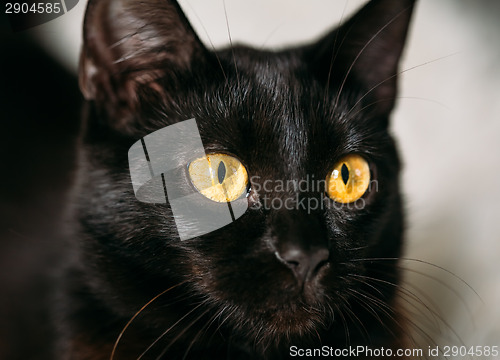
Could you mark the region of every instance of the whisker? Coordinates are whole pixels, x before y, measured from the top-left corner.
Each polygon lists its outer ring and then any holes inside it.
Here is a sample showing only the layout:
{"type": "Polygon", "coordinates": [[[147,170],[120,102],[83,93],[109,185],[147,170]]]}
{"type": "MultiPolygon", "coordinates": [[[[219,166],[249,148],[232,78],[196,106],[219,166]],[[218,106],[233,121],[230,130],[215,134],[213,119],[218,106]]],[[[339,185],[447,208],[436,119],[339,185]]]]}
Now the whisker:
{"type": "Polygon", "coordinates": [[[349,248],[345,250],[347,251],[356,251],[365,249],[369,247],[367,244],[366,246],[362,246],[354,248],[349,248]]]}
{"type": "MultiPolygon", "coordinates": [[[[333,68],[333,64],[338,54],[335,50],[337,43],[339,30],[336,31],[334,42],[333,45],[332,53],[330,61],[329,68],[325,90],[323,101],[323,104],[327,102],[329,87],[333,68]]],[[[344,19],[346,9],[349,1],[347,0],[346,0],[338,25],[339,29],[344,19]]],[[[344,37],[340,46],[341,47],[349,32],[348,30],[344,37]]]]}
{"type": "Polygon", "coordinates": [[[347,314],[360,333],[367,342],[371,343],[371,337],[362,321],[361,320],[352,310],[349,306],[350,306],[348,301],[344,297],[340,295],[340,299],[344,302],[340,303],[344,306],[343,307],[347,312],[347,314]],[[359,323],[361,325],[361,329],[357,324],[359,323]]]}
{"type": "MultiPolygon", "coordinates": [[[[377,304],[378,304],[382,311],[384,309],[387,309],[383,312],[393,320],[396,321],[393,316],[388,313],[388,311],[389,311],[395,314],[395,312],[393,308],[383,301],[382,300],[375,297],[371,294],[366,292],[366,291],[361,290],[371,301],[376,303],[377,304]]],[[[400,313],[399,315],[403,317],[406,320],[412,323],[414,322],[409,319],[409,318],[404,315],[405,314],[400,313]]],[[[396,285],[397,291],[401,291],[402,287],[398,285],[394,284],[395,287],[396,285]]],[[[368,283],[359,279],[357,280],[367,285],[368,285],[368,283]]],[[[374,278],[369,278],[371,279],[366,279],[368,280],[372,279],[373,280],[377,280],[374,278]]],[[[414,300],[418,301],[418,297],[414,300]]],[[[408,296],[408,294],[404,293],[403,294],[408,296]]],[[[406,299],[402,299],[404,300],[408,302],[406,299]]],[[[419,309],[415,307],[417,311],[419,309]]],[[[413,304],[409,303],[411,304],[409,305],[415,305],[413,304]]],[[[400,328],[402,327],[398,324],[400,328]]],[[[415,325],[416,327],[416,324],[412,324],[415,325]]]]}
{"type": "Polygon", "coordinates": [[[186,280],[167,289],[163,291],[154,297],[143,306],[142,306],[140,310],[135,313],[133,317],[129,320],[120,333],[115,342],[110,356],[110,360],[113,360],[119,343],[125,332],[130,325],[141,312],[143,311],[152,303],[157,299],[168,292],[177,287],[185,283],[188,280],[186,280]]]}
{"type": "MultiPolygon", "coordinates": [[[[443,281],[436,277],[417,270],[410,268],[399,263],[395,265],[400,269],[406,272],[412,272],[426,277],[435,281],[449,290],[456,296],[460,299],[462,303],[466,308],[472,320],[472,313],[467,303],[458,291],[443,281]]],[[[415,285],[410,283],[406,284],[413,288],[419,293],[426,298],[427,303],[432,303],[436,309],[438,308],[430,297],[426,295],[424,291],[415,285]]],[[[373,271],[380,272],[386,276],[391,274],[383,272],[381,268],[380,270],[374,269],[370,269],[373,271]]],[[[400,286],[395,283],[394,285],[400,286]]],[[[384,265],[383,263],[379,265],[384,265]]],[[[377,290],[376,288],[373,289],[377,290]]]]}
{"type": "MultiPolygon", "coordinates": [[[[407,285],[416,291],[420,296],[424,297],[425,301],[424,302],[425,304],[429,303],[434,309],[438,309],[438,307],[432,299],[428,296],[427,296],[423,290],[413,284],[409,283],[407,284],[403,279],[402,283],[407,285]]],[[[397,287],[405,290],[405,286],[404,286],[395,282],[391,282],[397,287]]],[[[365,282],[365,284],[380,293],[380,290],[376,288],[367,282],[365,282]]],[[[397,266],[404,271],[411,270],[413,270],[409,268],[405,268],[401,266],[397,266]]],[[[433,315],[434,324],[438,327],[436,317],[433,315]]],[[[387,273],[383,272],[380,270],[381,271],[377,271],[386,276],[388,275],[387,273]]],[[[372,271],[376,271],[376,270],[372,269],[372,271]]],[[[362,282],[364,282],[361,280],[357,280],[362,282]]]]}
{"type": "Polygon", "coordinates": [[[369,45],[391,24],[400,16],[410,8],[406,8],[398,13],[375,33],[366,43],[361,49],[356,56],[352,62],[345,75],[342,82],[335,100],[334,111],[337,106],[344,87],[348,77],[350,74],[355,64],[359,58],[369,45]]]}
{"type": "MultiPolygon", "coordinates": [[[[353,289],[349,289],[349,291],[353,296],[357,294],[362,297],[376,305],[384,314],[394,321],[396,320],[391,313],[395,314],[394,309],[382,300],[367,292],[360,289],[362,293],[358,291],[353,289]]],[[[370,307],[372,313],[382,325],[383,325],[389,330],[384,324],[378,314],[370,307]]],[[[358,281],[365,285],[368,285],[373,288],[368,282],[352,277],[355,274],[349,274],[350,278],[358,281]]],[[[376,290],[382,295],[382,294],[377,288],[376,290]]],[[[394,335],[391,330],[391,335],[394,335]]],[[[359,297],[355,296],[356,297],[359,299],[359,297]]]]}
{"type": "MultiPolygon", "coordinates": [[[[356,290],[352,289],[347,289],[348,293],[350,293],[353,298],[357,299],[359,304],[366,310],[385,328],[386,328],[393,337],[395,337],[395,335],[383,321],[380,317],[378,313],[368,304],[361,298],[370,301],[379,307],[380,310],[393,320],[395,320],[391,315],[371,298],[366,295],[361,293],[356,290]]],[[[389,306],[388,309],[392,310],[389,306]]]]}
{"type": "Polygon", "coordinates": [[[394,98],[401,99],[406,99],[424,101],[430,103],[436,104],[449,111],[453,111],[452,108],[441,102],[433,99],[426,98],[414,96],[399,96],[394,98]]]}
{"type": "Polygon", "coordinates": [[[238,69],[235,55],[234,50],[229,24],[227,13],[226,2],[227,1],[223,0],[224,13],[225,15],[226,24],[231,51],[235,68],[236,76],[237,80],[238,88],[240,88],[240,83],[238,69]]]}
{"type": "Polygon", "coordinates": [[[152,342],[146,349],[137,359],[138,360],[142,359],[147,352],[152,349],[154,345],[155,345],[166,335],[176,326],[183,320],[198,309],[200,307],[205,304],[205,301],[203,301],[189,311],[179,319],[165,331],[152,342]]]}
{"type": "MultiPolygon", "coordinates": [[[[167,352],[170,347],[180,338],[195,324],[203,317],[207,315],[211,309],[207,309],[204,311],[190,323],[179,333],[176,336],[173,340],[171,340],[169,344],[165,347],[157,358],[157,360],[161,360],[161,359],[167,352]]],[[[190,348],[189,346],[188,351],[190,348]]],[[[183,359],[184,360],[184,356],[183,359]]]]}
{"type": "Polygon", "coordinates": [[[333,305],[337,311],[341,319],[345,332],[344,332],[346,336],[346,344],[349,345],[351,344],[350,339],[350,333],[349,329],[347,325],[347,322],[340,307],[335,303],[333,303],[333,305]]]}
{"type": "MultiPolygon", "coordinates": [[[[415,291],[415,293],[419,294],[419,298],[422,297],[423,299],[423,303],[428,304],[429,307],[435,310],[437,314],[440,314],[439,306],[432,300],[430,296],[429,296],[420,288],[414,285],[409,283],[407,284],[403,281],[407,286],[415,291]]],[[[431,312],[429,316],[425,315],[425,319],[432,323],[433,328],[437,329],[441,328],[439,323],[441,316],[437,316],[431,312]]],[[[405,286],[399,285],[401,288],[405,288],[405,286]]],[[[423,315],[423,309],[419,314],[423,315]]],[[[405,293],[400,295],[406,295],[405,293]]]]}
{"type": "MultiPolygon", "coordinates": [[[[436,346],[439,344],[431,336],[431,335],[414,321],[412,319],[416,318],[417,315],[422,315],[428,320],[427,316],[423,315],[422,309],[420,309],[415,306],[416,313],[412,313],[408,316],[401,314],[405,321],[407,321],[419,335],[426,339],[427,343],[426,345],[436,346]]],[[[410,301],[406,299],[403,295],[408,296],[408,294],[404,293],[400,293],[400,299],[403,299],[407,303],[413,305],[410,301]]],[[[438,314],[436,314],[439,319],[443,318],[438,314]]],[[[426,327],[428,325],[422,324],[426,327]]],[[[413,336],[410,337],[414,340],[413,336]]],[[[413,340],[414,344],[416,342],[413,340]]],[[[442,352],[442,350],[439,351],[442,352]]]]}
{"type": "MultiPolygon", "coordinates": [[[[376,318],[379,323],[385,328],[394,339],[399,339],[400,337],[395,334],[383,321],[373,308],[361,299],[358,297],[361,296],[365,299],[373,304],[389,318],[390,318],[403,334],[405,334],[411,342],[414,347],[417,347],[417,343],[413,335],[407,332],[407,328],[400,323],[392,314],[396,315],[394,309],[380,299],[377,298],[370,294],[363,291],[362,293],[351,289],[353,291],[360,295],[357,296],[351,292],[351,294],[354,298],[358,299],[360,305],[364,307],[369,313],[376,318]],[[368,309],[362,305],[366,305],[369,309],[368,309]]],[[[401,313],[397,313],[400,317],[412,326],[418,330],[421,335],[428,338],[431,343],[435,344],[431,337],[427,333],[427,332],[420,327],[413,321],[405,315],[401,313]]]]}
{"type": "Polygon", "coordinates": [[[331,305],[330,301],[327,301],[326,304],[327,308],[328,306],[329,314],[331,314],[332,318],[331,317],[330,322],[329,326],[334,322],[336,318],[335,316],[335,312],[331,305]]]}
{"type": "MultiPolygon", "coordinates": [[[[410,71],[429,64],[446,59],[456,55],[460,52],[456,52],[451,54],[434,59],[417,65],[411,67],[398,72],[396,74],[392,75],[378,83],[371,88],[355,103],[347,113],[346,116],[348,116],[351,111],[367,96],[373,91],[386,82],[398,76],[410,71]]],[[[391,99],[386,99],[389,100],[391,99]]]]}
{"type": "MultiPolygon", "coordinates": [[[[455,289],[443,281],[436,277],[417,270],[406,267],[399,266],[399,268],[404,269],[402,270],[407,271],[415,273],[435,281],[439,284],[443,286],[454,294],[460,301],[466,309],[472,323],[474,323],[474,319],[472,315],[472,312],[469,306],[462,295],[455,289]]],[[[416,288],[414,285],[412,287],[416,288]]]]}
{"type": "MultiPolygon", "coordinates": [[[[399,291],[408,296],[419,303],[423,306],[432,314],[437,316],[441,320],[442,320],[441,316],[436,312],[432,309],[415,294],[401,285],[387,281],[382,279],[374,278],[369,276],[354,274],[349,274],[353,279],[357,277],[369,280],[378,282],[382,284],[388,285],[395,288],[399,291]]],[[[415,304],[410,303],[407,299],[403,299],[409,304],[418,309],[415,304]]]]}
{"type": "MultiPolygon", "coordinates": [[[[211,340],[215,334],[215,333],[219,331],[223,324],[235,313],[237,309],[235,307],[218,325],[216,329],[214,331],[210,339],[211,340]]],[[[222,315],[222,310],[220,314],[222,315]]],[[[220,317],[219,318],[220,320],[220,317]]]]}
{"type": "Polygon", "coordinates": [[[320,344],[322,340],[320,335],[317,330],[318,329],[314,329],[316,335],[318,339],[318,340],[320,344]]]}
{"type": "Polygon", "coordinates": [[[262,331],[264,328],[261,326],[260,326],[257,331],[257,332],[254,337],[254,346],[258,346],[262,344],[264,344],[263,343],[265,339],[264,337],[260,337],[260,335],[262,331]]]}
{"type": "Polygon", "coordinates": [[[389,258],[374,257],[376,258],[361,258],[348,260],[352,262],[375,261],[396,261],[400,260],[405,261],[411,261],[427,265],[443,271],[452,276],[459,281],[468,287],[481,301],[484,305],[484,302],[481,297],[470,284],[460,277],[451,271],[445,268],[440,266],[421,259],[409,258],[402,257],[400,258],[393,258],[387,257],[389,258]]]}
{"type": "Polygon", "coordinates": [[[208,39],[209,42],[217,61],[219,65],[226,82],[227,83],[228,83],[228,79],[225,72],[212,40],[207,30],[198,14],[190,3],[190,2],[186,0],[187,5],[190,7],[198,21],[208,39]]]}
{"type": "MultiPolygon", "coordinates": [[[[431,99],[418,97],[402,96],[395,96],[395,97],[379,99],[368,104],[367,104],[354,113],[350,115],[350,118],[354,118],[359,114],[366,110],[367,109],[380,103],[383,103],[389,101],[389,100],[400,99],[418,100],[436,104],[441,106],[447,110],[452,112],[452,109],[444,104],[440,102],[431,99]]],[[[354,108],[352,108],[348,111],[350,111],[354,110],[354,108]]],[[[349,114],[347,112],[346,116],[349,114]]]]}
{"type": "MultiPolygon", "coordinates": [[[[190,343],[186,350],[182,360],[185,360],[190,350],[203,333],[205,333],[207,329],[211,326],[216,318],[220,316],[220,314],[225,310],[223,309],[220,311],[215,313],[206,323],[197,333],[193,338],[190,343]]],[[[208,309],[206,312],[208,313],[208,309]]]]}
{"type": "MultiPolygon", "coordinates": [[[[449,323],[433,309],[431,308],[424,302],[415,294],[409,290],[405,288],[400,285],[381,279],[371,277],[363,275],[351,274],[351,276],[357,276],[371,280],[394,287],[411,298],[416,301],[423,306],[424,306],[427,311],[432,314],[436,316],[446,327],[446,328],[452,332],[462,345],[466,345],[462,339],[449,323]]],[[[416,306],[406,299],[402,298],[404,300],[409,304],[413,306],[417,309],[416,306]]]]}
{"type": "Polygon", "coordinates": [[[483,300],[476,290],[466,281],[462,278],[453,272],[443,267],[429,262],[424,260],[411,258],[400,258],[401,260],[406,261],[411,261],[427,265],[435,268],[445,272],[446,273],[452,276],[456,279],[463,284],[476,295],[481,302],[483,304],[485,304],[483,300]]]}
{"type": "MultiPolygon", "coordinates": [[[[366,299],[371,302],[378,306],[378,308],[386,314],[390,319],[394,321],[394,324],[398,326],[408,337],[415,346],[417,343],[413,336],[406,332],[405,328],[389,313],[395,314],[395,310],[386,303],[370,294],[364,291],[362,292],[366,295],[366,299]]],[[[399,316],[419,332],[423,336],[428,339],[431,344],[436,345],[436,343],[426,331],[415,322],[408,317],[403,313],[398,313],[399,316]]],[[[377,315],[378,322],[387,329],[388,329],[395,339],[398,339],[395,335],[380,319],[377,315]]],[[[358,280],[367,285],[367,283],[358,279],[358,280]]],[[[378,279],[373,278],[374,281],[378,279]]],[[[418,308],[415,309],[419,310],[418,308]]]]}
{"type": "Polygon", "coordinates": [[[265,47],[267,43],[274,34],[287,22],[289,21],[287,20],[285,20],[280,23],[280,24],[276,26],[266,38],[259,48],[259,50],[263,50],[265,47]]]}

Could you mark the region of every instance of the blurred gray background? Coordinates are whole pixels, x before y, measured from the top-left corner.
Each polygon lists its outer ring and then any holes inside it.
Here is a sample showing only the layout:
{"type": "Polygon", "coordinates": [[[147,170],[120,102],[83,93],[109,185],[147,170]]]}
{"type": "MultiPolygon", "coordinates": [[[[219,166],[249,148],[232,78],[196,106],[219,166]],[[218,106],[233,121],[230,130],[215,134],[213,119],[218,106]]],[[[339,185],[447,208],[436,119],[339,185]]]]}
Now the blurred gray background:
{"type": "MultiPolygon", "coordinates": [[[[393,115],[392,130],[399,143],[405,165],[403,180],[408,215],[407,258],[420,259],[446,269],[457,276],[436,267],[409,260],[402,261],[403,267],[408,268],[405,288],[412,294],[416,294],[442,316],[441,320],[429,310],[418,306],[408,293],[406,297],[413,305],[408,306],[417,322],[423,323],[433,340],[443,345],[500,345],[500,190],[499,186],[500,164],[500,0],[420,0],[417,6],[401,70],[410,69],[402,74],[400,97],[397,108],[393,115]],[[464,280],[478,293],[479,297],[457,277],[464,280]]],[[[287,0],[226,0],[227,18],[233,42],[242,42],[259,47],[280,47],[312,40],[337,24],[365,2],[360,0],[287,0]]],[[[77,7],[58,19],[29,31],[72,71],[76,71],[85,1],[80,1],[77,7]]],[[[224,46],[229,43],[223,0],[180,0],[181,5],[200,36],[208,46],[224,46]]]]}

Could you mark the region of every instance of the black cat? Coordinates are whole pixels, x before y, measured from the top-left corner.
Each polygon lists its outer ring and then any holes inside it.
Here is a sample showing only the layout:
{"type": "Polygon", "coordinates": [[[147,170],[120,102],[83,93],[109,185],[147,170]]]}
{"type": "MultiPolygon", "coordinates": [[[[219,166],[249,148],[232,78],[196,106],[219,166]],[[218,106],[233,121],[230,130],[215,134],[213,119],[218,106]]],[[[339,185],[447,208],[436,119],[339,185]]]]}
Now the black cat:
{"type": "MultiPolygon", "coordinates": [[[[59,326],[55,359],[282,359],[305,354],[306,349],[348,357],[353,353],[327,352],[358,346],[396,350],[408,346],[408,327],[398,302],[399,271],[397,266],[403,243],[403,217],[398,177],[400,165],[394,142],[388,131],[388,119],[396,98],[398,63],[404,44],[414,0],[372,0],[343,25],[312,44],[273,52],[238,46],[212,52],[202,44],[174,0],[90,0],[87,8],[80,68],[80,85],[87,102],[79,178],[75,193],[77,226],[68,246],[70,252],[52,314],[59,326]],[[196,226],[188,219],[178,222],[170,204],[140,202],[134,195],[127,155],[130,147],[143,137],[161,128],[195,118],[206,154],[224,170],[214,184],[214,192],[236,186],[236,199],[249,207],[241,217],[217,230],[182,241],[179,236],[182,227],[196,226]],[[280,184],[318,183],[319,187],[275,186],[280,184]],[[241,169],[241,178],[228,180],[230,170],[241,169]]],[[[181,168],[178,187],[199,191],[200,207],[223,200],[199,187],[191,164],[207,160],[179,150],[181,168]]],[[[357,353],[358,358],[370,358],[369,354],[357,353]]]]}

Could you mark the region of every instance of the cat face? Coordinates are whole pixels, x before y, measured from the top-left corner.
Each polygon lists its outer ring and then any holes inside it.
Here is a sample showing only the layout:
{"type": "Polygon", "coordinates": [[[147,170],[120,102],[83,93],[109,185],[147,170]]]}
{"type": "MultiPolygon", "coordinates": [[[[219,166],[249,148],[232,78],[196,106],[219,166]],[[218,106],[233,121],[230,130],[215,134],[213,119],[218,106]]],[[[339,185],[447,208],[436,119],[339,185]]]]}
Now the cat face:
{"type": "MultiPolygon", "coordinates": [[[[80,70],[80,85],[88,103],[88,118],[79,215],[82,232],[82,261],[89,287],[111,312],[126,319],[155,295],[173,286],[138,322],[150,329],[166,329],[181,320],[187,324],[172,328],[171,333],[198,334],[200,327],[217,328],[219,333],[232,335],[235,342],[255,347],[308,340],[318,336],[344,342],[349,332],[354,343],[363,339],[360,323],[369,331],[394,327],[390,319],[397,315],[394,306],[397,278],[396,261],[402,246],[402,214],[398,180],[400,166],[395,146],[388,132],[388,119],[396,94],[397,65],[404,43],[413,1],[372,0],[345,24],[312,44],[273,52],[236,45],[213,53],[203,46],[175,1],[141,1],[89,1],[84,28],[84,42],[80,70]],[[180,242],[178,226],[191,226],[187,218],[184,224],[175,223],[170,204],[147,204],[134,198],[126,155],[131,145],[149,133],[194,117],[207,155],[225,154],[243,165],[248,178],[242,199],[248,208],[244,215],[221,229],[180,242]],[[333,179],[346,188],[359,177],[367,187],[347,199],[339,195],[333,179]]],[[[177,154],[186,164],[179,186],[194,188],[188,164],[196,160],[190,153],[177,154]]]]}

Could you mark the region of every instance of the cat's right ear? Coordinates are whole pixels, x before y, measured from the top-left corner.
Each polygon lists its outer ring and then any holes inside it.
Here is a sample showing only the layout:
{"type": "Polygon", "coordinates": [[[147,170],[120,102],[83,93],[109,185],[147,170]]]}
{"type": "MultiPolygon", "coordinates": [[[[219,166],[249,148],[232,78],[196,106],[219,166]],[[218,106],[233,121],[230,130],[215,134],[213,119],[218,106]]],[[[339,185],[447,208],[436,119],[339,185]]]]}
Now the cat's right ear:
{"type": "Polygon", "coordinates": [[[137,117],[141,109],[154,102],[168,102],[171,93],[181,86],[180,82],[192,73],[193,68],[201,66],[208,52],[199,39],[175,0],[89,0],[84,22],[83,47],[80,60],[79,77],[80,87],[86,99],[94,102],[99,111],[103,114],[111,127],[123,133],[130,133],[136,128],[141,126],[140,121],[137,117]]]}

